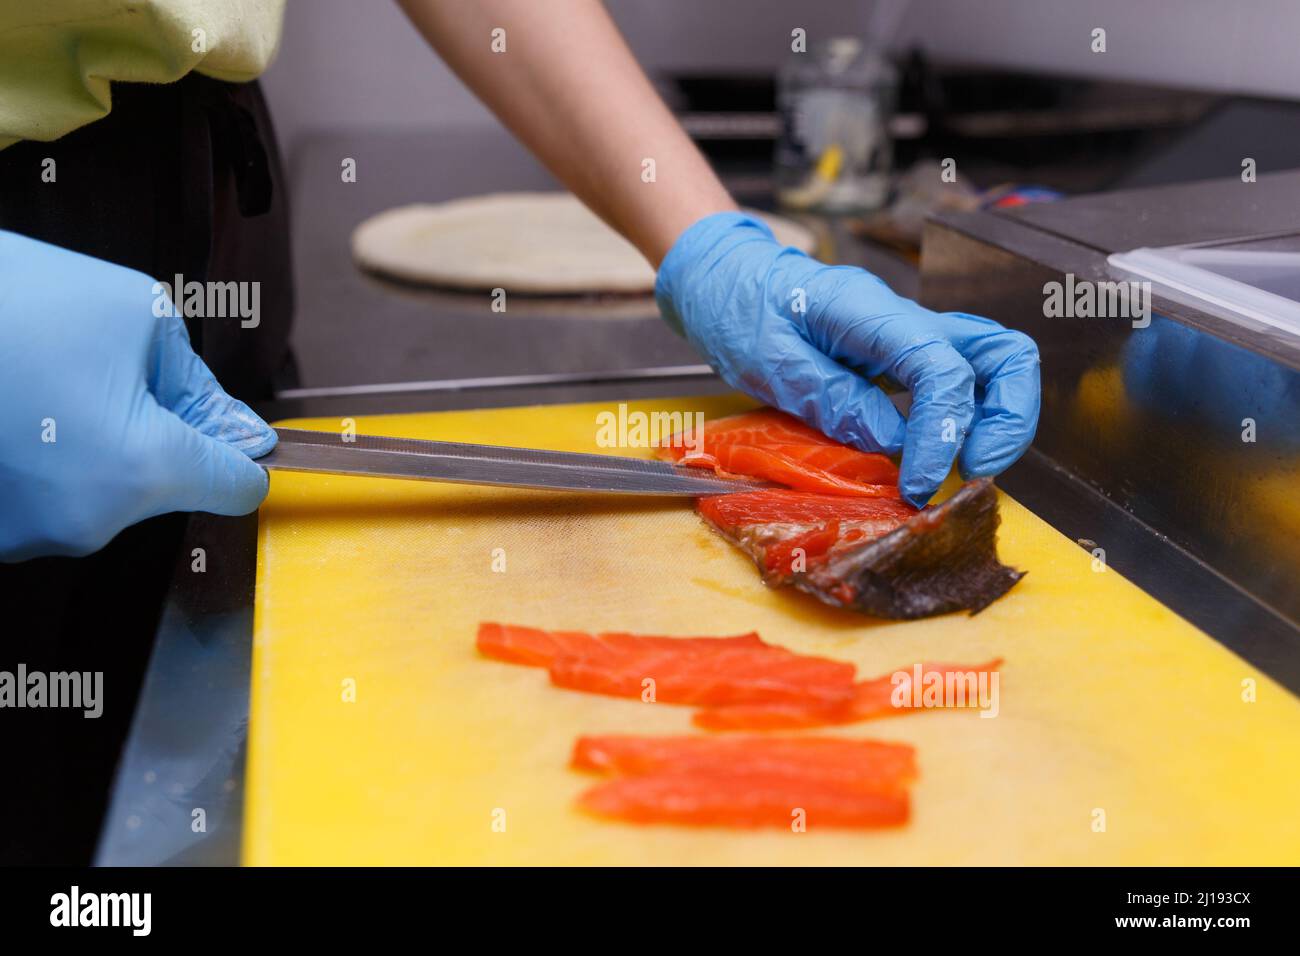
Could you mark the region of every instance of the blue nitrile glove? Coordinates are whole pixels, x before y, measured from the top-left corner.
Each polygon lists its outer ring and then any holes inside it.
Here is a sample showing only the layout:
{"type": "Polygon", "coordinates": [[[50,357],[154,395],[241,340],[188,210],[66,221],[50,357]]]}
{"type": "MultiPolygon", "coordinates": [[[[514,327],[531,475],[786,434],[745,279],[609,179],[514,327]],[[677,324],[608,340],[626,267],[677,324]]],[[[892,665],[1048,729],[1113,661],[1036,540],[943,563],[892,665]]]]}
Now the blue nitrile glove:
{"type": "Polygon", "coordinates": [[[273,448],[276,433],[244,404],[226,394],[191,347],[181,318],[155,315],[154,280],[139,272],[0,230],[0,559],[10,561],[43,555],[83,555],[104,546],[120,529],[151,516],[172,511],[201,511],[233,515],[254,511],[267,492],[267,474],[250,459],[273,448]]]}
{"type": "Polygon", "coordinates": [[[993,475],[1005,469],[1023,453],[1035,433],[1040,404],[1038,351],[1030,338],[983,318],[961,313],[936,313],[893,293],[879,278],[857,267],[825,266],[794,249],[781,246],[765,223],[738,212],[709,215],[688,228],[677,240],[660,267],[655,292],[662,313],[732,386],[799,418],[837,440],[863,450],[902,455],[900,490],[906,499],[919,507],[933,495],[956,459],[963,477],[993,475]],[[885,394],[867,380],[884,373],[912,392],[911,411],[905,421],[885,394]]]}

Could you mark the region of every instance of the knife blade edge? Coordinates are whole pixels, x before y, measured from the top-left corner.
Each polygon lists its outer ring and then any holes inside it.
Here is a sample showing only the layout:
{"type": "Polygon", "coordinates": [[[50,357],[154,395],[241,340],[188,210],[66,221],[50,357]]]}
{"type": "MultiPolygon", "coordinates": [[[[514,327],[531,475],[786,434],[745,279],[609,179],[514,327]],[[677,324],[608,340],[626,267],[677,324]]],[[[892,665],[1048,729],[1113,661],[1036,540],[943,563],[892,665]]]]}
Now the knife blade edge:
{"type": "Polygon", "coordinates": [[[273,469],[519,487],[598,492],[700,496],[766,489],[774,486],[750,481],[718,478],[695,469],[666,462],[606,455],[377,436],[278,428],[279,445],[258,462],[273,469]]]}

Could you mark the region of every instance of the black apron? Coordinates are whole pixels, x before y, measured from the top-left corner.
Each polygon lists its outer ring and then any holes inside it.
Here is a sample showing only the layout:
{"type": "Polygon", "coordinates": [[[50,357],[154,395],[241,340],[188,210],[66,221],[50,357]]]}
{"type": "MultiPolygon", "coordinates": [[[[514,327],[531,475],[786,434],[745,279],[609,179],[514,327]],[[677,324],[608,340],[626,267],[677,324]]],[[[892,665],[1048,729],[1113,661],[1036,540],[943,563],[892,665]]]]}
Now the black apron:
{"type": "Polygon", "coordinates": [[[249,402],[270,397],[273,386],[291,376],[288,347],[292,294],[287,201],[278,152],[265,103],[256,84],[231,85],[194,74],[169,85],[114,84],[111,114],[52,143],[22,142],[0,151],[0,227],[138,270],[170,284],[178,273],[187,281],[260,281],[260,324],[249,330],[230,318],[189,319],[191,340],[228,392],[249,402]],[[41,180],[45,159],[54,159],[56,183],[41,180]]]}
{"type": "MultiPolygon", "coordinates": [[[[52,143],[22,142],[0,151],[0,227],[145,272],[160,280],[260,282],[259,326],[243,329],[237,318],[187,318],[193,345],[229,393],[253,404],[295,381],[288,343],[293,300],[286,189],[269,116],[257,84],[228,84],[194,74],[169,85],[113,84],[111,114],[52,143]],[[47,159],[54,160],[55,183],[42,182],[47,159]]],[[[0,760],[9,770],[0,786],[0,863],[88,863],[92,856],[118,756],[129,726],[185,519],[171,514],[130,527],[99,553],[82,559],[46,558],[0,568],[0,670],[103,671],[104,713],[97,719],[84,719],[80,711],[0,709],[0,760]]]]}

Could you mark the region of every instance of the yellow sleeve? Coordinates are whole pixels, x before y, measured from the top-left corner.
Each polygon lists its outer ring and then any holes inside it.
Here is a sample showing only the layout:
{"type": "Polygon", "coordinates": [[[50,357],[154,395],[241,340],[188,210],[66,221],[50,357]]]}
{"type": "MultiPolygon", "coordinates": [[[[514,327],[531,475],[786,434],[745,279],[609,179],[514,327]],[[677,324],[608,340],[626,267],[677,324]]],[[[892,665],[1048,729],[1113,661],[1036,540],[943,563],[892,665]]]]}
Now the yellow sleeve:
{"type": "Polygon", "coordinates": [[[169,83],[194,70],[221,80],[241,82],[255,78],[269,65],[278,47],[285,0],[0,0],[0,149],[22,139],[50,141],[107,114],[111,108],[111,82],[169,83]]]}

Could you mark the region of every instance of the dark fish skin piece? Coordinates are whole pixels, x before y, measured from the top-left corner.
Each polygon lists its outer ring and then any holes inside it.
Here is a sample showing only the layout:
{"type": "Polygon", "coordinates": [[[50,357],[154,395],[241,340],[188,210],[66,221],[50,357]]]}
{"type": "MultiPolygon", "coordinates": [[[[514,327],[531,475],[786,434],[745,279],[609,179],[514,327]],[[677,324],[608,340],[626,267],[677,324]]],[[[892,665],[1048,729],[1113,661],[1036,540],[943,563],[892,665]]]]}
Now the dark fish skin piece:
{"type": "MultiPolygon", "coordinates": [[[[999,522],[996,492],[990,478],[971,480],[943,504],[922,511],[888,533],[855,546],[836,548],[825,562],[810,566],[806,572],[763,575],[768,584],[791,586],[812,595],[828,605],[849,608],[881,618],[911,620],[967,609],[974,615],[1007,592],[1025,573],[999,563],[996,550],[996,532],[999,522]]],[[[762,555],[755,555],[724,529],[719,529],[728,540],[750,553],[763,572],[762,555]]]]}
{"type": "Polygon", "coordinates": [[[999,522],[996,493],[991,479],[978,479],[968,483],[950,499],[911,518],[894,531],[839,554],[790,583],[832,605],[850,607],[882,618],[915,619],[966,609],[975,614],[1006,593],[1025,574],[998,562],[995,535],[999,522]],[[846,583],[853,597],[845,602],[840,596],[846,583]]]}

